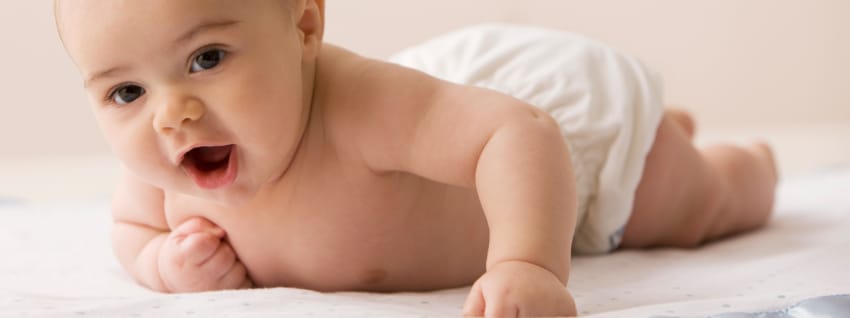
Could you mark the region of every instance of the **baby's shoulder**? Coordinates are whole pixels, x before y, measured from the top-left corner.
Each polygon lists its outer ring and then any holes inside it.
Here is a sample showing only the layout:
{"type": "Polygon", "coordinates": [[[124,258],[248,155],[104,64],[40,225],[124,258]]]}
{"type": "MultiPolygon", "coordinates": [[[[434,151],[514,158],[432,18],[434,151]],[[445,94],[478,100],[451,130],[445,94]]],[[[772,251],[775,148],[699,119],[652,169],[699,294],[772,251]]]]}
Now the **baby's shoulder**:
{"type": "Polygon", "coordinates": [[[318,63],[314,94],[314,105],[323,109],[327,124],[344,124],[348,127],[356,126],[361,128],[374,127],[375,122],[393,118],[402,119],[406,114],[420,110],[432,99],[442,81],[415,70],[393,63],[364,57],[335,46],[324,47],[318,63]]]}
{"type": "MultiPolygon", "coordinates": [[[[345,102],[357,102],[361,103],[375,99],[385,99],[386,95],[400,93],[390,88],[405,85],[410,76],[405,76],[413,70],[393,63],[365,57],[339,47],[327,44],[322,50],[319,57],[315,82],[316,88],[316,93],[320,93],[328,102],[340,103],[345,102]]],[[[417,87],[410,87],[413,91],[417,87]]]]}
{"type": "Polygon", "coordinates": [[[336,47],[329,47],[319,61],[314,103],[320,111],[314,113],[319,114],[327,140],[332,140],[338,148],[362,161],[367,166],[378,171],[385,168],[389,169],[406,157],[409,143],[419,135],[417,128],[431,125],[423,124],[435,110],[439,104],[445,104],[447,92],[456,92],[458,87],[420,71],[389,62],[366,58],[336,47]]]}

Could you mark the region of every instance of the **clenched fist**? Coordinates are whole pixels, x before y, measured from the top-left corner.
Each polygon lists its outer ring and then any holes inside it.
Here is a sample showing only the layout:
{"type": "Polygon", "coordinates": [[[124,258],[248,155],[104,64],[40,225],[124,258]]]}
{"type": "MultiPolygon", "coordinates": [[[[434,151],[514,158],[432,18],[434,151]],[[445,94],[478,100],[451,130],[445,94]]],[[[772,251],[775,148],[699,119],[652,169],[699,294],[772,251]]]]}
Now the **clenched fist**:
{"type": "Polygon", "coordinates": [[[464,306],[463,314],[467,317],[572,317],[576,315],[576,306],[573,298],[564,285],[556,276],[549,271],[537,265],[520,261],[507,261],[493,266],[474,284],[464,306]]]}
{"type": "Polygon", "coordinates": [[[253,285],[244,266],[238,259],[233,249],[224,239],[225,231],[207,219],[196,217],[190,219],[179,225],[169,234],[159,251],[158,264],[161,279],[169,292],[194,292],[229,289],[251,288],[253,285]]]}

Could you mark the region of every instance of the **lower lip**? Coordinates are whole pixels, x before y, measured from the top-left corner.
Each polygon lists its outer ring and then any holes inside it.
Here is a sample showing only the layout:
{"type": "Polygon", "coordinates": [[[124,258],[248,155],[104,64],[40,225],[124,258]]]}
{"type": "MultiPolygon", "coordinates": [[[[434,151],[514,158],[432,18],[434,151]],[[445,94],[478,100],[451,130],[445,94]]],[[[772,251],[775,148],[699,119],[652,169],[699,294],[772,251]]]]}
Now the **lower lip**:
{"type": "Polygon", "coordinates": [[[232,146],[228,161],[228,167],[223,171],[217,171],[205,174],[193,169],[186,170],[192,178],[196,185],[203,189],[209,190],[213,190],[229,186],[235,181],[237,175],[238,165],[237,146],[232,146]]]}

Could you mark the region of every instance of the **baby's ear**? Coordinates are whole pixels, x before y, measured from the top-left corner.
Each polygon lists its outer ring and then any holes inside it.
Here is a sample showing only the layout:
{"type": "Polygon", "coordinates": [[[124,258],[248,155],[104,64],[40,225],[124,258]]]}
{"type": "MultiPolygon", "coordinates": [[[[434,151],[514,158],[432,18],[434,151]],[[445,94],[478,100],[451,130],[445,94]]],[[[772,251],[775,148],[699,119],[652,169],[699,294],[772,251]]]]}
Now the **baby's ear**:
{"type": "Polygon", "coordinates": [[[304,0],[299,2],[299,4],[296,9],[296,15],[295,15],[299,32],[302,36],[303,43],[306,50],[310,46],[320,44],[323,38],[324,24],[324,8],[325,4],[324,0],[304,0]]]}

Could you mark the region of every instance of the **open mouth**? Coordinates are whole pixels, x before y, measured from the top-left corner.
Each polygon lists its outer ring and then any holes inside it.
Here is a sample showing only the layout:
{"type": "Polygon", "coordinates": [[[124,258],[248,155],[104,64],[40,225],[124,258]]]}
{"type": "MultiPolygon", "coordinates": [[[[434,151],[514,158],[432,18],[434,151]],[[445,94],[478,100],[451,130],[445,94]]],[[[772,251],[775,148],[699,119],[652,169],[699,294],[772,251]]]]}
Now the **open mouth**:
{"type": "Polygon", "coordinates": [[[214,189],[232,184],[236,176],[236,149],[234,145],[228,145],[224,146],[198,147],[193,149],[185,154],[180,166],[190,175],[195,183],[200,187],[206,189],[214,189]]]}

